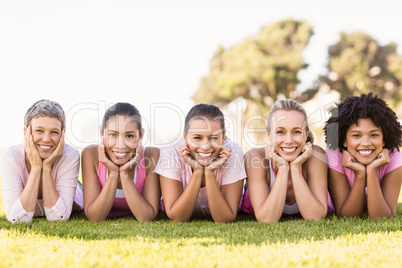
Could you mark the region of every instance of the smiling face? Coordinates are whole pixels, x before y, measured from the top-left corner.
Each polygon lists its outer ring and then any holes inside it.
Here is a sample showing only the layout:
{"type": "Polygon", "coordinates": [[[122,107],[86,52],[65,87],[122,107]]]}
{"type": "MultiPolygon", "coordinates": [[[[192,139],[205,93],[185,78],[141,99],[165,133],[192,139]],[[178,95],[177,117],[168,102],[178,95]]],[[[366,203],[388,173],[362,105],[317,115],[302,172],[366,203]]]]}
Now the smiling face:
{"type": "MultiPolygon", "coordinates": [[[[111,161],[117,165],[123,165],[129,161],[135,154],[136,149],[138,145],[138,141],[140,137],[140,131],[137,122],[128,117],[122,115],[118,115],[113,117],[110,117],[106,124],[103,135],[104,139],[105,150],[111,161]]],[[[141,132],[143,133],[143,129],[141,132]]]]}
{"type": "Polygon", "coordinates": [[[41,117],[34,118],[30,121],[30,125],[32,128],[32,133],[34,145],[38,152],[40,157],[43,159],[47,159],[56,148],[60,141],[61,137],[61,122],[57,118],[45,116],[41,117]]]}
{"type": "Polygon", "coordinates": [[[218,120],[210,120],[206,118],[204,119],[196,119],[190,122],[187,135],[184,132],[184,137],[188,144],[190,149],[190,156],[203,166],[209,166],[213,160],[219,156],[220,149],[224,142],[224,133],[222,129],[221,122],[218,120]]]}
{"type": "Polygon", "coordinates": [[[353,155],[360,164],[366,165],[371,164],[378,156],[382,150],[384,145],[382,129],[374,124],[372,120],[367,118],[359,118],[356,124],[351,125],[347,131],[346,135],[346,139],[344,145],[347,149],[349,153],[353,155]]]}
{"type": "Polygon", "coordinates": [[[268,132],[268,137],[271,144],[275,146],[277,154],[278,154],[287,161],[291,162],[297,158],[300,154],[304,145],[305,145],[307,138],[306,127],[306,123],[304,115],[300,111],[296,111],[276,110],[272,115],[270,125],[271,133],[268,132]]]}

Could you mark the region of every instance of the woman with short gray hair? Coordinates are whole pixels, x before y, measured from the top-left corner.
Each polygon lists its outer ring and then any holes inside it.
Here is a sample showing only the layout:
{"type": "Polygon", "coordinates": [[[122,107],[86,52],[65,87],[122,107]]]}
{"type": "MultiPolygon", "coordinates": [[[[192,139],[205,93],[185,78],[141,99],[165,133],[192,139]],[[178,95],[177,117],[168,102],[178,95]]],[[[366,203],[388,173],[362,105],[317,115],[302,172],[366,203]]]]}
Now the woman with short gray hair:
{"type": "Polygon", "coordinates": [[[47,100],[39,100],[27,110],[24,120],[24,127],[25,143],[11,147],[3,153],[0,159],[0,174],[3,191],[3,203],[6,216],[11,223],[26,222],[31,222],[34,216],[46,216],[47,220],[68,220],[74,205],[74,210],[82,210],[83,204],[82,187],[77,187],[80,158],[78,150],[66,144],[64,135],[65,125],[65,113],[58,102],[47,100]]]}
{"type": "Polygon", "coordinates": [[[46,117],[46,116],[55,118],[59,120],[61,124],[61,130],[64,131],[65,129],[65,123],[66,119],[64,111],[59,103],[52,101],[44,99],[43,99],[34,103],[27,111],[24,118],[24,125],[27,129],[32,119],[39,117],[46,117]]]}

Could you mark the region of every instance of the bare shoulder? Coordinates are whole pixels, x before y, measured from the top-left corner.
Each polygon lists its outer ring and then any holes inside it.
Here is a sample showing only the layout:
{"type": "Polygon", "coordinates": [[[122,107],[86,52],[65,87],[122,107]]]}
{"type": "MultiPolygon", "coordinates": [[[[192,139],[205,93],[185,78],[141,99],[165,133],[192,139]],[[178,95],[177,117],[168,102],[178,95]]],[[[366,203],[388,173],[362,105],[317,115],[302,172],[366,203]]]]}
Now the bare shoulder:
{"type": "Polygon", "coordinates": [[[319,146],[314,144],[312,147],[313,151],[313,152],[324,153],[325,155],[325,153],[324,149],[319,146]]]}
{"type": "Polygon", "coordinates": [[[263,148],[256,148],[248,151],[245,155],[245,162],[246,168],[247,170],[252,169],[254,169],[255,170],[265,166],[268,164],[267,160],[265,157],[265,149],[263,148]]]}
{"type": "Polygon", "coordinates": [[[253,148],[246,152],[245,157],[250,158],[261,158],[259,159],[265,158],[265,148],[253,148]]]}
{"type": "Polygon", "coordinates": [[[319,146],[317,145],[313,145],[312,150],[312,157],[306,162],[307,166],[308,166],[312,165],[313,167],[317,165],[327,165],[328,162],[327,159],[325,151],[319,146]]]}
{"type": "Polygon", "coordinates": [[[160,149],[155,147],[147,147],[145,148],[144,159],[144,163],[147,168],[147,175],[149,171],[153,171],[156,166],[159,159],[159,157],[160,149]]]}
{"type": "Polygon", "coordinates": [[[87,180],[93,176],[88,176],[88,174],[90,174],[94,172],[96,173],[98,169],[99,162],[98,155],[98,146],[96,145],[89,145],[83,149],[82,154],[81,161],[83,176],[82,175],[83,180],[87,180]]]}
{"type": "Polygon", "coordinates": [[[160,150],[159,148],[153,147],[146,147],[145,150],[144,156],[147,158],[152,158],[157,159],[159,158],[160,150]]]}
{"type": "Polygon", "coordinates": [[[82,152],[82,158],[93,159],[98,159],[98,145],[90,145],[86,147],[85,147],[82,152]]]}

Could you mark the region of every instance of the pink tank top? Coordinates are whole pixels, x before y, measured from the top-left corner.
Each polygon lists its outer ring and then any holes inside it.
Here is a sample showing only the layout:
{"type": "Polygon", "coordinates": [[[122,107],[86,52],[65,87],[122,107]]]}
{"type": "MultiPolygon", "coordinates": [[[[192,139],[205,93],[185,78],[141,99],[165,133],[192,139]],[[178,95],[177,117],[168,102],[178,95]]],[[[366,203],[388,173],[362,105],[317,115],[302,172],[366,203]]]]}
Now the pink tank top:
{"type": "MultiPolygon", "coordinates": [[[[126,216],[135,217],[132,213],[124,196],[120,197],[116,195],[119,195],[116,193],[112,208],[108,216],[111,217],[117,217],[126,216]]],[[[145,148],[144,149],[141,158],[140,162],[136,165],[135,170],[134,178],[133,179],[138,191],[142,195],[145,182],[146,178],[146,172],[144,160],[145,148]]],[[[107,177],[108,173],[106,166],[99,162],[97,175],[102,188],[106,182],[107,177]]],[[[115,192],[119,192],[119,188],[118,190],[115,192]]]]}

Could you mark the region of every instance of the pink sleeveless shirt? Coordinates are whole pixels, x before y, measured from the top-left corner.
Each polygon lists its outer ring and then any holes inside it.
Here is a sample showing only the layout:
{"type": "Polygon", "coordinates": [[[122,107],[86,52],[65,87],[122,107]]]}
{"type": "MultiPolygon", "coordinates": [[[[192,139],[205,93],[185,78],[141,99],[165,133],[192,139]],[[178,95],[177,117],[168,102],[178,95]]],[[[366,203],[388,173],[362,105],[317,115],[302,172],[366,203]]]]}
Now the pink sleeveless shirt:
{"type": "MultiPolygon", "coordinates": [[[[117,189],[115,198],[113,204],[112,208],[108,215],[110,217],[116,217],[127,216],[134,217],[124,196],[118,196],[119,189],[117,189]]],[[[144,160],[145,148],[144,149],[141,158],[140,162],[136,165],[135,170],[134,178],[133,179],[137,189],[141,195],[142,195],[145,182],[146,178],[146,172],[144,160]]],[[[106,182],[107,177],[108,173],[106,166],[99,162],[97,175],[102,188],[106,182]]],[[[120,189],[120,190],[122,194],[122,190],[120,189]]]]}
{"type": "MultiPolygon", "coordinates": [[[[347,168],[342,165],[343,152],[338,149],[334,150],[328,148],[325,150],[328,160],[328,168],[336,171],[345,175],[348,181],[350,188],[352,188],[355,178],[355,174],[353,170],[347,168]]],[[[379,183],[381,183],[385,175],[398,168],[402,166],[402,151],[398,151],[395,147],[395,149],[389,151],[390,163],[378,168],[376,172],[379,183]]],[[[336,210],[330,195],[328,191],[328,213],[335,213],[336,210]]],[[[365,191],[365,204],[367,204],[367,188],[365,191]]]]}

